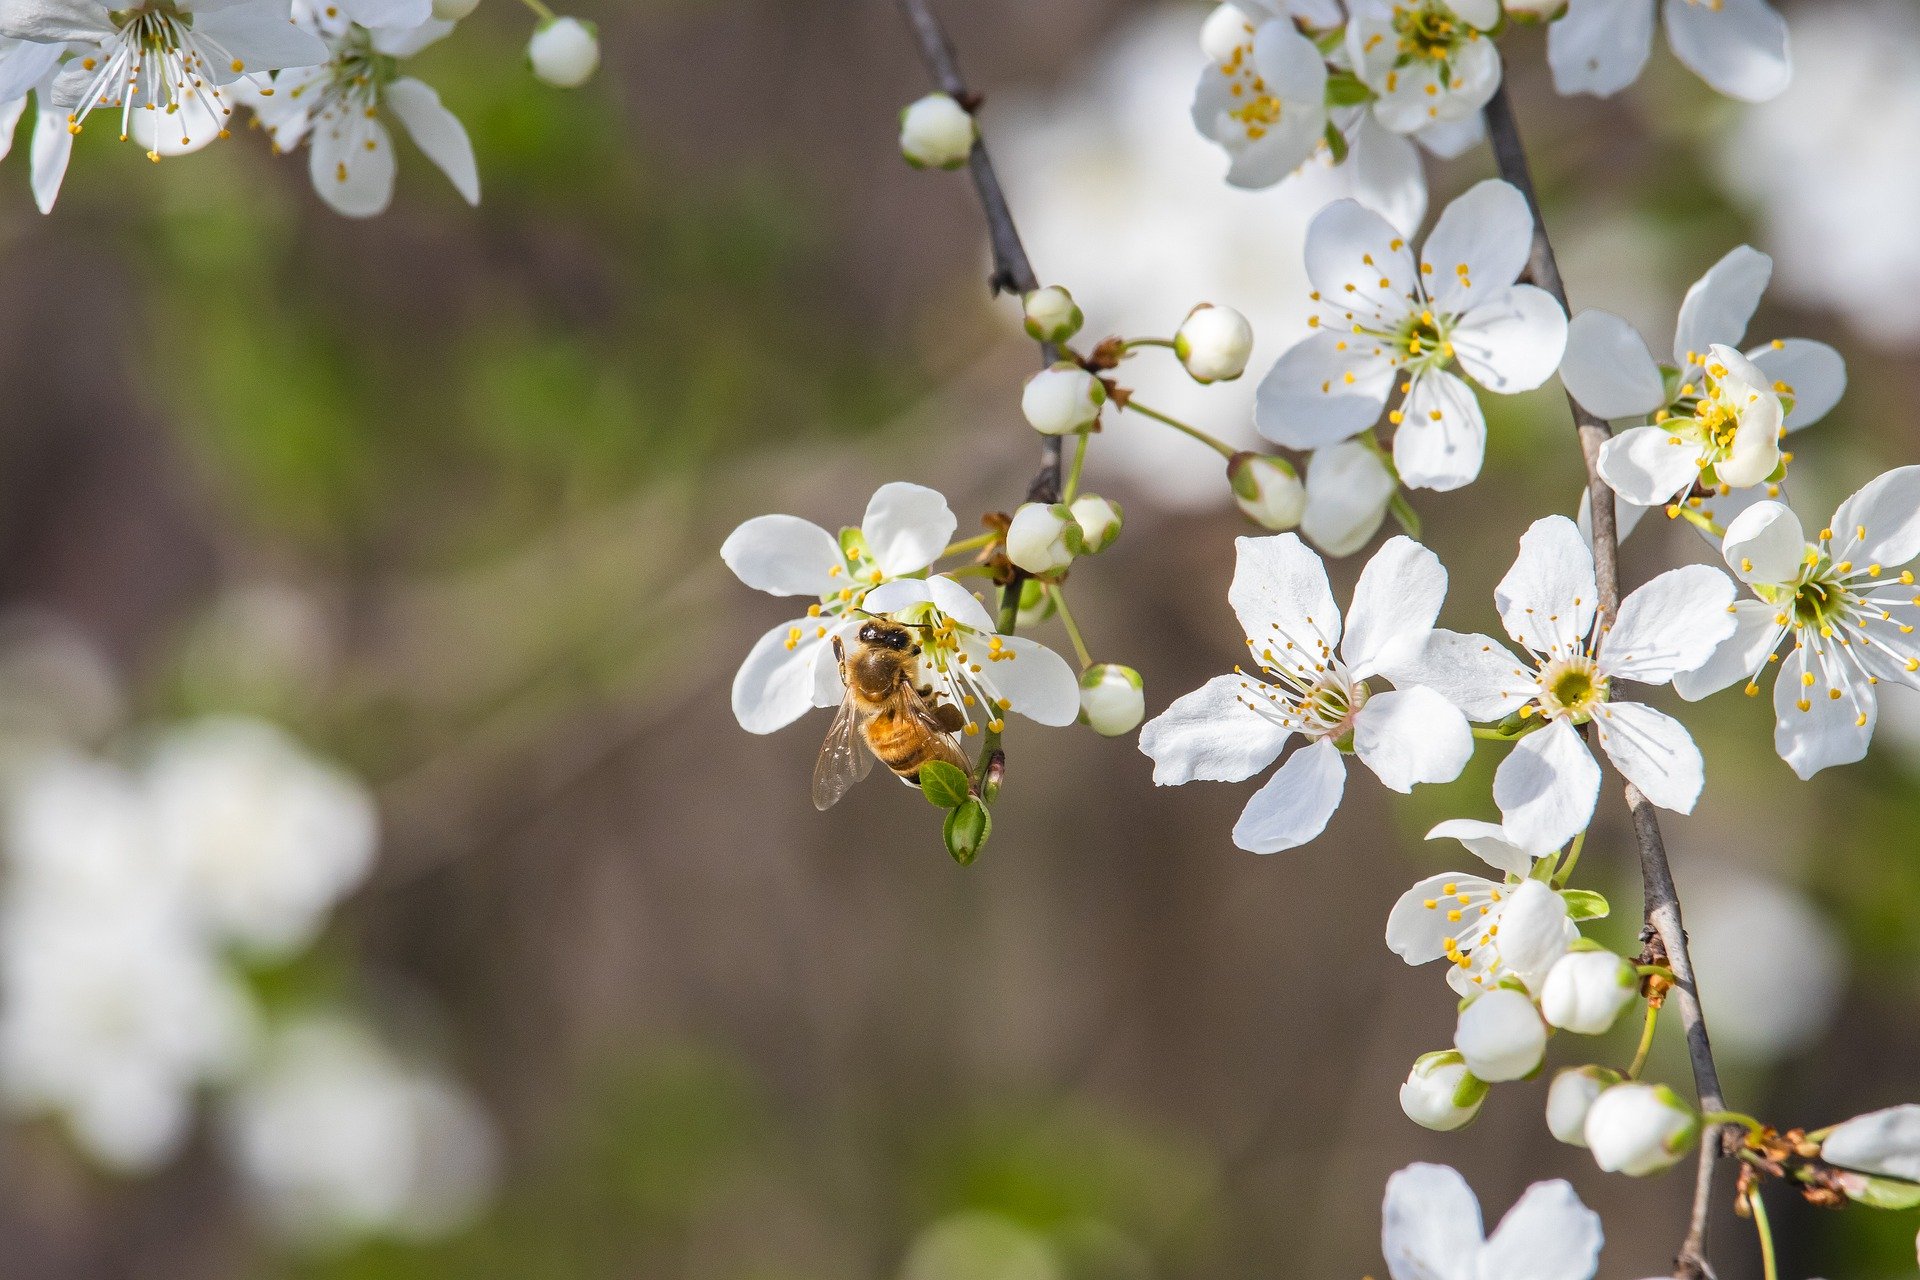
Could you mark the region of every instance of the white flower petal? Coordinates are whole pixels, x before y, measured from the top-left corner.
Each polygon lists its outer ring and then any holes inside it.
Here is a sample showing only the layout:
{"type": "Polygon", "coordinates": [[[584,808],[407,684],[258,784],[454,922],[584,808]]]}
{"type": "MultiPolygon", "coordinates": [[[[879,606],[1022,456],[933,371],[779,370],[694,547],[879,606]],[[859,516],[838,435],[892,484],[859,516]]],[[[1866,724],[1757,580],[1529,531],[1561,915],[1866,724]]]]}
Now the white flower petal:
{"type": "Polygon", "coordinates": [[[1526,266],[1534,228],[1531,211],[1519,189],[1498,178],[1481,181],[1447,205],[1425,242],[1421,256],[1423,266],[1432,268],[1424,277],[1435,312],[1461,313],[1513,286],[1526,266]]]}
{"type": "Polygon", "coordinates": [[[1062,657],[1040,643],[1021,636],[1000,636],[996,659],[990,637],[974,632],[962,636],[961,649],[969,662],[981,668],[978,678],[990,682],[993,692],[1010,703],[1010,709],[1043,725],[1062,726],[1074,723],[1080,712],[1079,683],[1075,671],[1062,657]]]}
{"type": "Polygon", "coordinates": [[[392,138],[381,121],[365,118],[356,110],[321,120],[315,127],[309,143],[309,174],[316,193],[337,212],[348,217],[371,217],[383,212],[391,203],[395,174],[395,159],[392,138]]]}
{"type": "Polygon", "coordinates": [[[815,619],[803,618],[777,626],[763,635],[743,661],[732,684],[732,708],[741,727],[754,734],[769,734],[790,724],[815,706],[815,662],[827,642],[818,638],[815,619]],[[797,628],[801,637],[789,647],[789,641],[797,628]]]}
{"type": "Polygon", "coordinates": [[[1448,1166],[1416,1163],[1393,1174],[1388,1180],[1382,1212],[1382,1248],[1391,1280],[1478,1280],[1471,1265],[1482,1245],[1482,1223],[1477,1199],[1462,1177],[1448,1166]]]}
{"type": "Polygon", "coordinates": [[[1236,538],[1236,569],[1227,595],[1248,639],[1256,649],[1270,646],[1279,649],[1290,643],[1304,649],[1324,643],[1330,651],[1340,641],[1342,618],[1333,599],[1323,563],[1293,532],[1278,535],[1236,538]]]}
{"type": "Polygon", "coordinates": [[[1717,91],[1746,102],[1761,102],[1775,97],[1785,90],[1791,77],[1787,27],[1783,18],[1762,0],[1727,0],[1711,6],[1682,0],[1664,0],[1664,14],[1669,41],[1676,57],[1717,91]]]}
{"type": "Polygon", "coordinates": [[[473,148],[464,127],[456,116],[444,107],[434,89],[417,79],[402,76],[390,83],[385,90],[384,100],[420,149],[445,175],[468,205],[478,205],[480,198],[479,178],[473,148]]]}
{"type": "Polygon", "coordinates": [[[1749,583],[1786,584],[1794,582],[1803,568],[1808,546],[1799,518],[1784,503],[1761,500],[1726,523],[1722,551],[1728,565],[1741,580],[1749,583]]]}
{"type": "Polygon", "coordinates": [[[1300,531],[1326,554],[1340,556],[1354,552],[1371,539],[1384,521],[1391,499],[1398,489],[1398,482],[1375,451],[1362,442],[1348,441],[1317,449],[1310,458],[1306,480],[1307,501],[1300,531]]]}
{"type": "Polygon", "coordinates": [[[1704,764],[1697,746],[1681,722],[1643,704],[1631,702],[1611,702],[1594,718],[1599,743],[1621,774],[1658,806],[1681,813],[1691,813],[1704,784],[1704,764]]]}
{"type": "Polygon", "coordinates": [[[1771,383],[1785,383],[1794,399],[1793,409],[1786,415],[1784,424],[1790,432],[1813,424],[1830,412],[1845,392],[1847,380],[1844,358],[1827,343],[1793,337],[1749,352],[1748,357],[1771,383]]]}
{"type": "Polygon", "coordinates": [[[1499,721],[1530,701],[1538,690],[1532,673],[1501,644],[1485,636],[1434,628],[1418,646],[1392,653],[1380,671],[1398,687],[1425,686],[1442,695],[1472,720],[1485,723],[1499,721]]]}
{"type": "Polygon", "coordinates": [[[1890,567],[1903,565],[1920,555],[1920,465],[1898,467],[1874,479],[1843,502],[1834,515],[1831,526],[1834,536],[1830,550],[1834,561],[1850,560],[1860,564],[1877,563],[1890,567]]]}
{"type": "Polygon", "coordinates": [[[1526,852],[1541,856],[1567,843],[1590,823],[1597,799],[1600,779],[1600,768],[1572,725],[1562,719],[1519,740],[1495,774],[1493,793],[1509,837],[1526,852]]]}
{"type": "Polygon", "coordinates": [[[1816,668],[1814,685],[1806,685],[1803,676],[1810,669],[1805,648],[1788,650],[1779,665],[1774,694],[1776,751],[1801,779],[1809,779],[1827,767],[1856,762],[1866,756],[1877,719],[1877,700],[1870,689],[1862,687],[1851,690],[1852,696],[1830,698],[1816,668]]]}
{"type": "Polygon", "coordinates": [[[1295,750],[1265,785],[1250,798],[1233,830],[1233,842],[1242,849],[1263,854],[1299,847],[1320,835],[1342,798],[1347,770],[1341,754],[1331,741],[1322,740],[1295,750]]]}
{"type": "Polygon", "coordinates": [[[1499,966],[1519,979],[1537,997],[1551,969],[1567,952],[1577,932],[1572,926],[1566,905],[1560,895],[1542,881],[1528,879],[1514,889],[1500,914],[1497,948],[1499,966]]]}
{"type": "Polygon", "coordinates": [[[1399,898],[1391,910],[1384,937],[1390,950],[1410,965],[1421,965],[1439,959],[1446,954],[1446,943],[1462,930],[1461,922],[1449,920],[1445,910],[1427,905],[1449,896],[1449,890],[1466,893],[1473,898],[1484,898],[1503,888],[1501,883],[1477,876],[1455,872],[1444,872],[1421,880],[1399,898]]]}
{"type": "Polygon", "coordinates": [[[1484,861],[1499,870],[1524,877],[1530,873],[1534,862],[1533,857],[1507,839],[1504,828],[1499,824],[1469,819],[1455,819],[1439,823],[1425,835],[1428,840],[1447,838],[1455,839],[1484,861]]]}
{"type": "Polygon", "coordinates": [[[1821,1158],[1830,1164],[1868,1174],[1920,1182],[1920,1105],[1904,1104],[1853,1118],[1837,1126],[1822,1143],[1821,1158]]]}
{"type": "Polygon", "coordinates": [[[1179,785],[1193,780],[1239,782],[1269,766],[1277,757],[1291,734],[1252,706],[1246,689],[1251,679],[1240,675],[1222,675],[1180,698],[1140,729],[1139,749],[1155,763],[1153,778],[1156,785],[1179,785]]]}
{"type": "Polygon", "coordinates": [[[1479,1256],[1479,1275],[1490,1280],[1591,1280],[1595,1273],[1604,1237],[1600,1217],[1583,1205],[1571,1186],[1563,1180],[1534,1183],[1500,1222],[1479,1256]]]}
{"type": "Polygon", "coordinates": [[[1359,680],[1373,673],[1390,644],[1421,640],[1437,618],[1447,592],[1447,573],[1434,552],[1402,534],[1386,541],[1372,557],[1360,575],[1347,616],[1341,654],[1353,678],[1359,680]]]}
{"type": "Polygon", "coordinates": [[[1467,721],[1458,708],[1432,689],[1417,686],[1374,694],[1354,719],[1354,751],[1388,788],[1406,794],[1416,784],[1450,782],[1459,776],[1472,754],[1474,741],[1467,721]]]}
{"type": "Polygon", "coordinates": [[[1598,667],[1606,676],[1653,684],[1667,683],[1678,672],[1690,671],[1704,664],[1735,629],[1734,586],[1725,573],[1714,567],[1696,564],[1665,571],[1632,592],[1622,603],[1612,627],[1602,639],[1597,652],[1598,667]]]}
{"type": "Polygon", "coordinates": [[[1678,673],[1673,680],[1673,687],[1684,700],[1695,701],[1735,683],[1753,678],[1782,638],[1783,627],[1777,620],[1776,607],[1757,600],[1740,600],[1734,606],[1735,630],[1719,645],[1707,662],[1693,671],[1678,673]]]}
{"type": "Polygon", "coordinates": [[[1331,202],[1315,216],[1308,229],[1304,250],[1305,269],[1326,310],[1353,312],[1391,322],[1408,314],[1411,296],[1418,290],[1418,271],[1412,254],[1400,232],[1379,214],[1350,198],[1331,202]]]}
{"type": "Polygon", "coordinates": [[[1557,91],[1564,96],[1584,93],[1607,98],[1637,81],[1651,50],[1655,11],[1654,0],[1570,0],[1565,13],[1548,28],[1548,58],[1557,91]]]}
{"type": "Polygon", "coordinates": [[[1484,117],[1476,112],[1460,119],[1434,122],[1419,129],[1413,136],[1422,146],[1439,158],[1446,159],[1457,158],[1486,140],[1484,117]]]}
{"type": "Polygon", "coordinates": [[[720,550],[722,560],[747,587],[774,595],[826,596],[846,585],[845,563],[836,540],[821,527],[798,517],[777,514],[756,517],[741,524],[727,537],[720,550]]]}
{"type": "Polygon", "coordinates": [[[1766,254],[1743,244],[1730,251],[1689,288],[1680,311],[1674,341],[1674,363],[1680,367],[1697,366],[1713,344],[1734,345],[1740,341],[1771,277],[1772,261],[1766,254]]]}
{"type": "Polygon", "coordinates": [[[111,35],[115,29],[106,6],[94,0],[8,0],[0,6],[0,36],[41,44],[59,45],[68,41],[96,43],[111,35]]]}
{"type": "MultiPolygon", "coordinates": [[[[255,0],[210,12],[196,13],[193,28],[196,38],[213,41],[243,64],[245,73],[317,65],[328,61],[330,51],[320,38],[292,22],[288,0],[255,0]]],[[[240,74],[227,64],[208,67],[209,78],[216,83],[227,83],[240,74]]]]}
{"type": "Polygon", "coordinates": [[[1493,29],[1501,19],[1502,11],[1500,0],[1445,0],[1446,5],[1460,18],[1469,24],[1484,31],[1493,29]]]}
{"type": "Polygon", "coordinates": [[[1592,554],[1575,523],[1557,514],[1537,520],[1521,538],[1518,557],[1496,588],[1495,601],[1504,626],[1513,639],[1536,653],[1564,653],[1580,648],[1593,625],[1597,595],[1592,554]]]}
{"type": "MultiPolygon", "coordinates": [[[[11,49],[0,53],[0,103],[13,107],[12,120],[17,121],[23,97],[51,73],[62,56],[64,46],[23,41],[11,49]]],[[[0,144],[0,156],[4,156],[5,148],[0,144]]],[[[6,7],[0,4],[0,13],[6,7]]],[[[6,132],[10,137],[11,125],[6,132]]]]}
{"type": "Polygon", "coordinates": [[[1602,444],[1596,466],[1606,483],[1627,503],[1644,508],[1664,505],[1691,487],[1700,474],[1698,449],[1660,426],[1641,426],[1622,431],[1602,444]]]}
{"type": "Polygon", "coordinates": [[[1378,213],[1407,237],[1420,226],[1427,208],[1428,194],[1418,149],[1407,138],[1380,125],[1370,110],[1361,110],[1349,135],[1349,155],[1340,169],[1350,180],[1355,200],[1378,213]]]}
{"type": "Polygon", "coordinates": [[[903,482],[893,482],[879,487],[869,502],[861,526],[868,550],[882,572],[891,578],[915,572],[932,565],[952,539],[958,523],[944,496],[929,487],[903,482]]]}
{"type": "Polygon", "coordinates": [[[1479,475],[1485,457],[1486,421],[1471,388],[1461,378],[1444,370],[1430,370],[1415,376],[1403,406],[1404,418],[1393,439],[1393,457],[1402,482],[1409,487],[1448,491],[1467,485],[1479,475]]]}
{"type": "Polygon", "coordinates": [[[1535,388],[1546,382],[1561,364],[1567,339],[1568,322],[1564,310],[1548,292],[1530,285],[1517,285],[1484,300],[1467,312],[1449,336],[1462,369],[1482,386],[1497,393],[1510,394],[1535,388]]]}
{"type": "Polygon", "coordinates": [[[1604,311],[1586,310],[1574,317],[1568,326],[1565,351],[1559,372],[1569,394],[1587,411],[1608,420],[1650,414],[1662,406],[1666,398],[1661,372],[1640,334],[1622,319],[1604,311]]]}
{"type": "Polygon", "coordinates": [[[1320,330],[1294,345],[1282,355],[1258,386],[1254,416],[1260,435],[1287,448],[1314,449],[1343,441],[1377,423],[1393,382],[1394,368],[1372,341],[1320,330]]]}
{"type": "Polygon", "coordinates": [[[451,33],[456,25],[455,21],[432,18],[415,26],[384,26],[372,30],[370,42],[377,53],[403,60],[414,56],[451,33]]]}
{"type": "Polygon", "coordinates": [[[66,113],[54,107],[48,85],[44,83],[36,92],[36,113],[30,153],[32,189],[38,209],[44,214],[50,213],[58,197],[71,156],[73,137],[67,125],[66,113]]]}
{"type": "Polygon", "coordinates": [[[0,100],[0,160],[4,159],[11,149],[17,125],[27,105],[25,95],[8,100],[0,100]]]}

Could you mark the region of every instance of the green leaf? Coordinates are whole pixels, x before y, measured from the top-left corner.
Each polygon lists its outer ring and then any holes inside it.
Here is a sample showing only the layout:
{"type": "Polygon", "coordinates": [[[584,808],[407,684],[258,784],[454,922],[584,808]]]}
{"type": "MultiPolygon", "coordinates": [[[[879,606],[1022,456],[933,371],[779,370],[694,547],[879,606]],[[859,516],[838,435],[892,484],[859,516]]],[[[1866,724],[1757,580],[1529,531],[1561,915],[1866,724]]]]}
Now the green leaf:
{"type": "Polygon", "coordinates": [[[1568,889],[1560,892],[1572,920],[1579,921],[1606,918],[1610,913],[1610,905],[1604,896],[1595,891],[1568,889]]]}
{"type": "Polygon", "coordinates": [[[966,803],[969,797],[969,783],[967,775],[958,767],[942,761],[929,761],[919,769],[919,784],[928,801],[938,808],[952,810],[966,803]]]}
{"type": "Polygon", "coordinates": [[[989,810],[976,798],[970,797],[948,814],[942,831],[947,849],[956,862],[963,866],[971,863],[990,835],[992,825],[989,810]]]}
{"type": "Polygon", "coordinates": [[[1343,162],[1346,157],[1348,149],[1345,137],[1336,126],[1328,123],[1324,136],[1336,164],[1343,162]]]}
{"type": "Polygon", "coordinates": [[[1326,106],[1331,107],[1342,107],[1355,106],[1371,101],[1376,95],[1350,71],[1332,72],[1326,81],[1326,106]]]}

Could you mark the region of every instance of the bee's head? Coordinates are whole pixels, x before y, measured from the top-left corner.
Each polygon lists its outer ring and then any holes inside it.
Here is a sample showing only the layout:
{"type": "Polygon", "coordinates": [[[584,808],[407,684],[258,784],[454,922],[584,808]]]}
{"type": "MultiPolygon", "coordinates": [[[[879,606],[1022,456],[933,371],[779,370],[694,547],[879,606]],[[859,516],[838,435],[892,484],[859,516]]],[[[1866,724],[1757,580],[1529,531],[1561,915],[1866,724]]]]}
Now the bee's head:
{"type": "Polygon", "coordinates": [[[906,626],[882,619],[873,619],[863,624],[858,633],[859,640],[863,643],[901,652],[908,652],[916,648],[912,633],[906,626]]]}

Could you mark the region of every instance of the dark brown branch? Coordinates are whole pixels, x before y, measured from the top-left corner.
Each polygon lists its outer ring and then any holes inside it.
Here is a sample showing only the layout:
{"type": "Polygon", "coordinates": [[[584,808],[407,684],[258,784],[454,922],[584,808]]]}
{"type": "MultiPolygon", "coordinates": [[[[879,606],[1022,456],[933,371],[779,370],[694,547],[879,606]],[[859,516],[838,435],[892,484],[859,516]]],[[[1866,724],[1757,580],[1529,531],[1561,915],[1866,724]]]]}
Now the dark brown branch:
{"type": "MultiPolygon", "coordinates": [[[[1671,998],[1680,1013],[1701,1108],[1710,1112],[1724,1110],[1724,1101],[1700,1004],[1677,892],[1653,805],[1630,781],[1623,787],[1640,854],[1647,926],[1657,936],[1676,978],[1671,998]]],[[[1521,190],[1533,212],[1534,228],[1527,277],[1571,312],[1544,221],[1505,83],[1484,108],[1488,133],[1501,177],[1521,190]]],[[[1598,596],[1598,629],[1610,626],[1619,604],[1618,554],[1614,496],[1597,471],[1598,452],[1611,433],[1608,425],[1568,396],[1587,470],[1598,596]]],[[[1713,1276],[1702,1251],[1715,1162],[1721,1153],[1721,1129],[1710,1128],[1703,1136],[1689,1231],[1676,1258],[1675,1276],[1690,1280],[1713,1276]]]]}

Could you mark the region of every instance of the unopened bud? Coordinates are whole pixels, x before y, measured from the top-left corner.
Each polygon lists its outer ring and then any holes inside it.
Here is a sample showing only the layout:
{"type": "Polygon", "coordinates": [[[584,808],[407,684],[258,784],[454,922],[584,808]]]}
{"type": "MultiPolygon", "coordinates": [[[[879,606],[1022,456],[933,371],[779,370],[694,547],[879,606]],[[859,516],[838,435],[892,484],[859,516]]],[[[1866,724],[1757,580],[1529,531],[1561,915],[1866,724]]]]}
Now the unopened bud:
{"type": "Polygon", "coordinates": [[[1047,286],[1028,293],[1023,299],[1024,323],[1029,335],[1041,342],[1060,343],[1068,341],[1080,330],[1084,322],[1083,313],[1067,290],[1058,286],[1047,286]]]}
{"type": "Polygon", "coordinates": [[[1556,1139],[1573,1146],[1586,1147],[1584,1129],[1590,1108],[1603,1091],[1621,1082],[1622,1078],[1618,1072],[1600,1066],[1591,1065],[1563,1070],[1556,1075],[1550,1087],[1546,1104],[1547,1128],[1556,1139]]]}
{"type": "Polygon", "coordinates": [[[1082,532],[1085,554],[1095,554],[1108,548],[1120,535],[1124,519],[1119,503],[1094,495],[1082,495],[1071,504],[1071,511],[1082,532]]]}
{"type": "Polygon", "coordinates": [[[1555,1027],[1582,1035],[1600,1035],[1611,1028],[1624,1010],[1638,998],[1639,978],[1634,966],[1613,952],[1599,950],[1572,951],[1560,958],[1548,972],[1541,995],[1541,1011],[1547,1022],[1555,1027]]]}
{"type": "Polygon", "coordinates": [[[1082,545],[1081,531],[1072,511],[1066,505],[1030,502],[1021,505],[1014,514],[1005,536],[1006,555],[1015,566],[1037,576],[1054,573],[1069,566],[1082,545]]]}
{"type": "Polygon", "coordinates": [[[1082,430],[1095,422],[1106,399],[1106,389],[1096,377],[1072,362],[1062,361],[1032,376],[1025,385],[1022,400],[1022,410],[1030,424],[1044,435],[1064,435],[1082,430]]]}
{"type": "Polygon", "coordinates": [[[1585,1140],[1601,1170],[1643,1176],[1661,1172],[1679,1161],[1696,1141],[1701,1127],[1699,1115],[1668,1086],[1624,1082],[1606,1090],[1590,1105],[1584,1129],[1585,1140]]]}
{"type": "Polygon", "coordinates": [[[1455,1044],[1473,1075],[1492,1083],[1521,1079],[1539,1067],[1547,1041],[1547,1028],[1528,996],[1510,988],[1498,988],[1481,994],[1461,1011],[1456,1027],[1455,1044]]]}
{"type": "Polygon", "coordinates": [[[593,76],[601,61],[596,25],[576,18],[563,16],[541,23],[530,40],[527,52],[534,74],[543,82],[562,88],[577,88],[593,76]]]}
{"type": "Polygon", "coordinates": [[[459,21],[470,15],[477,7],[479,0],[433,0],[432,11],[434,17],[444,21],[459,21]]]}
{"type": "Polygon", "coordinates": [[[1143,721],[1145,707],[1143,682],[1138,672],[1121,664],[1104,663],[1091,666],[1082,675],[1080,681],[1081,720],[1103,736],[1116,737],[1132,732],[1143,721]]]}
{"type": "Polygon", "coordinates": [[[1244,372],[1252,351],[1253,333],[1250,324],[1242,314],[1231,308],[1202,303],[1192,310],[1175,334],[1174,351],[1192,378],[1203,384],[1238,379],[1244,372]]]}
{"type": "Polygon", "coordinates": [[[1234,456],[1227,464],[1228,476],[1236,504],[1247,516],[1266,529],[1282,533],[1298,526],[1306,509],[1306,490],[1291,465],[1285,459],[1242,451],[1234,456]]]}
{"type": "Polygon", "coordinates": [[[1488,1085],[1470,1072],[1462,1055],[1456,1051],[1439,1051],[1425,1054],[1418,1058],[1399,1092],[1399,1100],[1405,1114],[1416,1123],[1433,1130],[1448,1131],[1464,1127],[1476,1117],[1488,1091],[1488,1085]]]}
{"type": "Polygon", "coordinates": [[[902,109],[900,117],[900,145],[903,156],[916,168],[954,169],[966,164],[977,137],[977,127],[972,115],[952,97],[944,93],[932,93],[902,109]]]}

